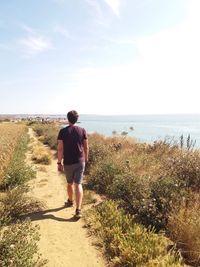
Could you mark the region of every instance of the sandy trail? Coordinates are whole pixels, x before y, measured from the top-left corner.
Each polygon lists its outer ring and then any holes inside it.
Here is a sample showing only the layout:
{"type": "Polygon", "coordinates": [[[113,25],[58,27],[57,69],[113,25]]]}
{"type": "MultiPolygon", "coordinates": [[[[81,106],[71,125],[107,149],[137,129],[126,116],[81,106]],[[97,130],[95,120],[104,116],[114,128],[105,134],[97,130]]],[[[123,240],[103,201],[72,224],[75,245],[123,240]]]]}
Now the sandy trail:
{"type": "MultiPolygon", "coordinates": [[[[73,219],[75,208],[64,208],[63,204],[66,199],[66,185],[65,178],[61,175],[58,174],[57,169],[56,159],[53,159],[51,165],[46,165],[45,167],[46,171],[40,167],[35,165],[37,172],[37,177],[29,183],[31,188],[30,195],[45,203],[46,207],[42,212],[31,214],[30,217],[32,221],[40,226],[40,230],[41,238],[39,242],[39,248],[43,258],[48,260],[47,267],[53,267],[104,267],[106,266],[105,262],[100,254],[92,244],[92,239],[89,237],[85,228],[83,228],[84,224],[83,219],[76,221],[73,219]]],[[[37,140],[32,129],[29,128],[29,134],[33,145],[37,140]]],[[[31,151],[27,156],[28,161],[31,162],[31,151]]]]}

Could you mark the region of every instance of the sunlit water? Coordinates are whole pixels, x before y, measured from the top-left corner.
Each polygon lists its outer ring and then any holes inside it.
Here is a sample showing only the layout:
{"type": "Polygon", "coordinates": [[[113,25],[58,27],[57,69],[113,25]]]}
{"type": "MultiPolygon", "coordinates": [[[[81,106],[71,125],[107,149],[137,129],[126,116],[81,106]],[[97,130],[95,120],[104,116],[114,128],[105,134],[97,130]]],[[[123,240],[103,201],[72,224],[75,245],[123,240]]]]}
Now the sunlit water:
{"type": "Polygon", "coordinates": [[[156,140],[163,140],[167,138],[176,140],[177,142],[180,140],[180,136],[183,135],[185,142],[189,134],[193,141],[197,141],[195,147],[200,149],[200,114],[194,114],[192,115],[135,115],[113,116],[91,115],[81,115],[79,120],[80,124],[79,125],[83,127],[90,133],[97,132],[103,134],[107,136],[112,136],[114,131],[120,134],[125,131],[128,132],[128,136],[135,137],[138,141],[143,142],[152,142],[156,140]],[[130,131],[130,127],[134,127],[134,130],[130,131]]]}
{"type": "Polygon", "coordinates": [[[200,147],[200,114],[195,115],[140,115],[118,116],[107,116],[85,115],[80,116],[80,126],[86,128],[89,133],[94,132],[102,133],[107,136],[112,136],[114,131],[120,134],[123,132],[128,132],[128,136],[135,137],[138,141],[145,142],[153,142],[153,141],[167,138],[176,140],[180,140],[180,136],[183,135],[185,142],[189,134],[193,141],[197,141],[195,147],[200,147]],[[134,130],[129,129],[133,127],[134,130]]]}

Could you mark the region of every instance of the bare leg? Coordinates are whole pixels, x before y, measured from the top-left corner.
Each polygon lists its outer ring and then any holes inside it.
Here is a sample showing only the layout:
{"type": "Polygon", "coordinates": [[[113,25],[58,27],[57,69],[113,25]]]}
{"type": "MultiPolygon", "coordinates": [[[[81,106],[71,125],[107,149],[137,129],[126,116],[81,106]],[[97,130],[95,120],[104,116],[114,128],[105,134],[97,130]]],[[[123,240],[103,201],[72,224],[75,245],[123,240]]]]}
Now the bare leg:
{"type": "Polygon", "coordinates": [[[82,184],[75,184],[75,188],[76,200],[76,209],[81,209],[82,202],[83,196],[83,191],[82,184]]]}
{"type": "Polygon", "coordinates": [[[73,201],[73,184],[69,184],[68,182],[67,187],[68,199],[71,201],[73,201]]]}

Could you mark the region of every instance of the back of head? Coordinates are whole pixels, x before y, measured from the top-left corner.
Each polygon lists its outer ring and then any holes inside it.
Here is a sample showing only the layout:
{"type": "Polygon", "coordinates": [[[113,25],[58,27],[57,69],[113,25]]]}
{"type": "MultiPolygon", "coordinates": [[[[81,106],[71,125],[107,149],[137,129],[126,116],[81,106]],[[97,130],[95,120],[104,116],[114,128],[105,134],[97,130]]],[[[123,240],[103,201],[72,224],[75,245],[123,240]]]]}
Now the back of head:
{"type": "Polygon", "coordinates": [[[77,111],[73,110],[71,112],[70,110],[67,114],[67,118],[68,120],[71,124],[75,124],[77,121],[79,116],[77,111]]]}

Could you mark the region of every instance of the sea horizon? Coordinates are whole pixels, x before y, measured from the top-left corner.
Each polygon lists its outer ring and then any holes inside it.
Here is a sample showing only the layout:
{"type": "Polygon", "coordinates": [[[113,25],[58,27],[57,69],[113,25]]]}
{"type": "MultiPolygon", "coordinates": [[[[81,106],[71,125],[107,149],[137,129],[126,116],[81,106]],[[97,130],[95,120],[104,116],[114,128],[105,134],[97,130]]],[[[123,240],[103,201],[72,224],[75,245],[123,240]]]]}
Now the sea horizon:
{"type": "Polygon", "coordinates": [[[195,148],[200,148],[200,114],[152,114],[144,115],[140,114],[140,115],[80,115],[79,121],[81,126],[87,129],[88,132],[91,133],[97,132],[106,136],[113,136],[113,133],[121,135],[125,133],[127,136],[135,138],[139,142],[143,142],[152,143],[159,140],[167,140],[170,142],[179,143],[182,135],[185,145],[189,136],[193,143],[195,148]]]}
{"type": "MultiPolygon", "coordinates": [[[[172,116],[176,115],[175,116],[200,115],[200,113],[155,113],[147,114],[149,113],[124,114],[105,114],[87,113],[81,113],[78,115],[83,116],[172,116]]],[[[0,113],[0,116],[36,116],[42,115],[47,116],[65,116],[67,115],[67,111],[66,113],[0,113]]]]}
{"type": "MultiPolygon", "coordinates": [[[[185,114],[151,114],[119,115],[81,114],[78,121],[80,126],[86,129],[89,134],[93,133],[97,133],[102,134],[109,137],[115,134],[121,135],[122,134],[135,138],[139,142],[143,142],[152,143],[159,140],[167,140],[179,143],[181,135],[183,136],[185,144],[189,135],[194,144],[195,141],[195,148],[200,148],[200,113],[187,113],[185,114]]],[[[0,117],[5,117],[5,116],[17,118],[39,117],[55,119],[60,118],[66,119],[66,114],[42,114],[37,113],[33,114],[0,114],[0,117]]],[[[66,126],[65,122],[63,126],[66,126]]]]}

